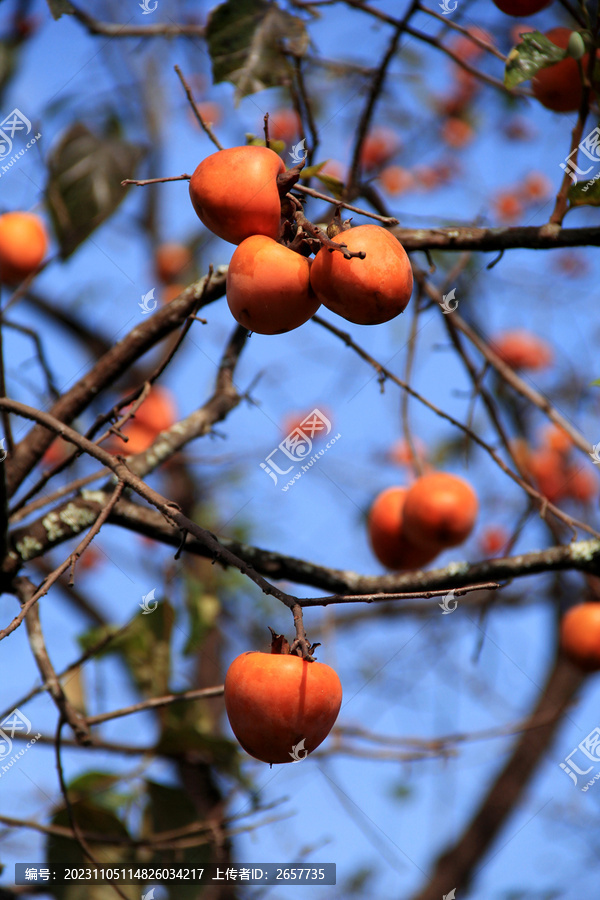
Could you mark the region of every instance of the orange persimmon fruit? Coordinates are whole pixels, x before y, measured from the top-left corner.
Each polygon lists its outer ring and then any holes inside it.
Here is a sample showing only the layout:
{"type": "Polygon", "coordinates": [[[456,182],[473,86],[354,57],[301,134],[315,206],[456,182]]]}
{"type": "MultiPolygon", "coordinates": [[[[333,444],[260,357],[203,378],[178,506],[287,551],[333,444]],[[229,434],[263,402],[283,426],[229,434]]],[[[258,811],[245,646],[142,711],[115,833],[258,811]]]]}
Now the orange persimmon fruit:
{"type": "Polygon", "coordinates": [[[192,260],[192,256],[189,248],[182,244],[176,243],[163,243],[156,248],[154,261],[156,272],[158,277],[163,284],[170,284],[181,276],[182,271],[189,266],[192,260]]]}
{"type": "Polygon", "coordinates": [[[278,334],[287,332],[303,324],[316,312],[320,304],[311,287],[310,280],[311,261],[264,235],[255,235],[245,239],[236,249],[229,264],[226,289],[229,308],[236,321],[251,331],[262,334],[278,334]]]}
{"type": "Polygon", "coordinates": [[[281,203],[276,179],[285,169],[284,163],[278,155],[268,148],[259,146],[241,146],[218,151],[207,157],[198,165],[191,178],[189,188],[191,200],[197,215],[206,227],[219,237],[236,245],[252,235],[263,235],[276,239],[279,230],[281,213],[281,203]]]}
{"type": "Polygon", "coordinates": [[[377,495],[370,509],[367,522],[369,538],[372,550],[380,563],[388,568],[395,570],[420,568],[433,560],[439,551],[439,548],[423,548],[412,543],[405,535],[403,511],[408,488],[400,486],[396,486],[385,489],[377,495]]]}
{"type": "Polygon", "coordinates": [[[21,281],[39,267],[43,260],[47,251],[48,241],[46,230],[43,222],[38,215],[27,212],[15,211],[0,215],[0,281],[9,284],[15,284],[21,281]]]}
{"type": "Polygon", "coordinates": [[[563,653],[584,671],[590,672],[600,670],[600,603],[592,602],[584,602],[571,607],[563,616],[560,626],[560,643],[563,653]]]}
{"type": "MultiPolygon", "coordinates": [[[[578,110],[582,100],[582,84],[577,61],[569,56],[552,65],[539,70],[532,80],[532,88],[534,96],[547,109],[557,112],[572,112],[578,110]]],[[[572,32],[568,27],[555,27],[544,35],[557,46],[566,50],[572,32]]],[[[588,61],[588,53],[581,58],[582,71],[587,71],[588,61]]]]}
{"type": "Polygon", "coordinates": [[[417,479],[408,489],[404,504],[404,532],[411,541],[419,546],[439,549],[458,545],[468,537],[474,527],[478,511],[478,499],[471,485],[463,479],[452,474],[441,472],[433,472],[417,479]]]}
{"type": "Polygon", "coordinates": [[[310,278],[312,286],[319,300],[331,311],[356,324],[371,325],[385,323],[398,315],[406,308],[411,296],[413,285],[413,275],[410,261],[402,245],[389,231],[378,225],[362,225],[342,232],[335,238],[335,243],[344,244],[352,251],[365,251],[365,259],[356,258],[346,259],[341,252],[321,248],[317,254],[311,269],[310,278]]]}
{"type": "Polygon", "coordinates": [[[553,351],[547,343],[536,335],[524,329],[516,329],[504,332],[494,337],[492,341],[492,348],[499,357],[507,364],[516,369],[539,370],[546,368],[553,362],[553,351]]]}
{"type": "Polygon", "coordinates": [[[226,711],[232,730],[243,749],[253,757],[269,764],[294,762],[315,750],[327,737],[336,720],[342,702],[342,687],[336,671],[324,663],[307,661],[296,655],[258,652],[246,652],[234,659],[227,672],[224,685],[224,696],[226,711]]]}

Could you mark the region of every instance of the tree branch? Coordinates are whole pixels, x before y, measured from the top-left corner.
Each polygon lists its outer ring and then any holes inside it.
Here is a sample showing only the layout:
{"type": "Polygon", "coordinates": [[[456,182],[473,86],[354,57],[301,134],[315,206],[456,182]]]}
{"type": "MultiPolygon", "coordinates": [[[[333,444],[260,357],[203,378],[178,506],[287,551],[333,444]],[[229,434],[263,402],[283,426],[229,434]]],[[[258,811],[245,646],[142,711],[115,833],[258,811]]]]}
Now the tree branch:
{"type": "Polygon", "coordinates": [[[545,724],[529,727],[527,723],[509,758],[484,797],[477,812],[457,842],[439,857],[428,883],[414,895],[413,900],[438,900],[452,886],[458,890],[467,889],[475,873],[475,865],[490,848],[510,814],[518,803],[543,754],[547,751],[561,721],[562,715],[573,699],[584,679],[584,675],[560,656],[556,661],[530,719],[536,722],[547,720],[545,724]]]}
{"type": "MultiPolygon", "coordinates": [[[[191,285],[177,298],[146,319],[137,323],[129,334],[102,356],[86,375],[67,392],[59,398],[49,411],[52,417],[66,423],[72,422],[102,390],[112,385],[115,380],[125,373],[132,363],[184,322],[202,296],[204,306],[224,296],[225,290],[226,272],[219,270],[212,278],[207,289],[205,278],[191,285]]],[[[14,449],[13,453],[6,463],[7,488],[9,496],[13,494],[41,457],[54,438],[53,431],[42,427],[38,423],[14,449]]]]}
{"type": "Polygon", "coordinates": [[[512,249],[529,249],[544,250],[580,246],[600,246],[600,227],[563,228],[546,224],[539,227],[487,227],[463,226],[426,229],[394,228],[392,232],[408,251],[426,250],[491,252],[512,249]]]}

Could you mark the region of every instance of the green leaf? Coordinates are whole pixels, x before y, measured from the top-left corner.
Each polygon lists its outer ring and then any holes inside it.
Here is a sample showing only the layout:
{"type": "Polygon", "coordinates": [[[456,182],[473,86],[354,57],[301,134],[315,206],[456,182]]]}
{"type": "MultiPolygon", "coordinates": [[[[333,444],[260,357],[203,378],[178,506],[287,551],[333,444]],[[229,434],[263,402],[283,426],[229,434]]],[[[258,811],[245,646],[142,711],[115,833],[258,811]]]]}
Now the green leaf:
{"type": "MultiPolygon", "coordinates": [[[[71,807],[75,821],[83,831],[105,836],[109,839],[126,840],[129,836],[127,829],[115,814],[101,807],[88,798],[74,802],[71,807]]],[[[91,863],[76,841],[53,834],[46,838],[46,863],[51,866],[67,866],[71,868],[87,868],[91,863]]],[[[94,855],[100,864],[115,866],[133,865],[134,861],[134,850],[123,843],[119,845],[94,841],[92,845],[94,855]]],[[[59,900],[104,900],[107,896],[107,886],[95,885],[64,885],[52,885],[52,896],[59,900]]],[[[52,825],[70,828],[70,820],[67,810],[63,808],[56,812],[51,821],[52,825]]],[[[121,888],[127,897],[136,900],[140,895],[139,886],[123,886],[121,888]]]]}
{"type": "Polygon", "coordinates": [[[228,81],[236,87],[235,97],[236,103],[243,97],[270,87],[281,85],[288,81],[292,70],[284,52],[290,51],[297,55],[304,55],[308,46],[308,35],[301,19],[281,9],[274,0],[228,0],[212,11],[207,23],[206,36],[212,63],[214,83],[228,81]]]}
{"type": "Polygon", "coordinates": [[[97,806],[114,811],[115,806],[114,795],[111,796],[111,789],[120,781],[120,777],[109,772],[97,771],[90,771],[72,780],[68,786],[69,799],[73,803],[93,797],[94,802],[97,806]]]}
{"type": "MultiPolygon", "coordinates": [[[[108,653],[119,653],[126,664],[136,686],[146,696],[157,696],[169,692],[170,658],[170,640],[175,617],[174,609],[168,601],[161,601],[150,615],[137,615],[129,624],[126,630],[113,639],[104,650],[97,654],[97,658],[108,653]]],[[[93,646],[108,634],[114,633],[117,629],[112,625],[91,629],[78,639],[80,644],[86,650],[93,646]]]]}
{"type": "Polygon", "coordinates": [[[324,162],[307,167],[303,168],[301,174],[301,180],[305,180],[315,176],[318,176],[322,168],[326,165],[326,160],[324,162]]]}
{"type": "MultiPolygon", "coordinates": [[[[283,140],[275,139],[270,139],[269,144],[271,149],[280,156],[285,151],[286,145],[283,140]]],[[[266,142],[264,138],[260,138],[250,133],[246,133],[246,144],[252,146],[266,146],[266,142]]]]}
{"type": "Polygon", "coordinates": [[[600,206],[600,179],[596,180],[591,180],[579,182],[576,184],[572,184],[569,190],[568,197],[571,208],[583,206],[600,206]]]}
{"type": "Polygon", "coordinates": [[[187,655],[198,650],[204,639],[215,626],[218,617],[222,609],[218,596],[207,590],[202,579],[194,577],[191,573],[186,579],[186,607],[189,619],[188,623],[189,635],[183,653],[187,655]]]}
{"type": "Polygon", "coordinates": [[[51,14],[56,21],[64,14],[73,14],[74,10],[72,4],[67,0],[47,0],[48,6],[51,14]]]}
{"type": "Polygon", "coordinates": [[[344,183],[334,176],[321,173],[317,173],[316,177],[329,191],[336,199],[341,199],[344,191],[344,183]]]}
{"type": "Polygon", "coordinates": [[[46,200],[53,220],[63,259],[67,258],[101,224],[112,215],[126,195],[126,189],[121,185],[121,181],[134,175],[135,168],[144,153],[140,147],[126,142],[110,133],[100,136],[93,133],[82,123],[75,123],[64,134],[52,152],[48,161],[49,179],[46,188],[46,200]]]}
{"type": "MultiPolygon", "coordinates": [[[[200,826],[202,818],[191,799],[189,790],[168,786],[152,781],[146,781],[147,802],[142,825],[143,834],[153,834],[187,828],[189,844],[192,840],[189,827],[196,823],[200,826]]],[[[147,868],[188,867],[203,867],[214,860],[213,851],[207,838],[207,832],[198,827],[197,833],[198,845],[171,849],[164,847],[149,853],[144,862],[147,868]]],[[[179,884],[172,889],[170,895],[178,900],[193,900],[204,895],[202,889],[192,884],[179,884]]],[[[202,793],[209,804],[214,786],[202,766],[198,766],[194,779],[196,790],[202,793]]]]}
{"type": "Polygon", "coordinates": [[[552,65],[566,57],[566,50],[560,48],[538,31],[535,31],[521,35],[522,42],[515,47],[509,53],[505,70],[504,84],[507,88],[512,89],[522,82],[530,79],[541,69],[552,65]]]}
{"type": "Polygon", "coordinates": [[[590,383],[590,386],[600,386],[600,379],[596,379],[590,383]]]}

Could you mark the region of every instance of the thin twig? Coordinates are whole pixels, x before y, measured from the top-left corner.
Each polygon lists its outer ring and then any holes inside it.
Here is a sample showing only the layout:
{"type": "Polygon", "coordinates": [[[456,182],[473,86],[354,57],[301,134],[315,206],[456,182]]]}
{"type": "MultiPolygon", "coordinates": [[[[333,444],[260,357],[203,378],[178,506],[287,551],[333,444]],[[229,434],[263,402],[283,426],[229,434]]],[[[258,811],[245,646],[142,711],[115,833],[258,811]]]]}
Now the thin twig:
{"type": "Polygon", "coordinates": [[[492,54],[504,63],[506,63],[506,57],[497,47],[481,38],[474,29],[470,29],[451,20],[447,15],[445,16],[425,6],[419,1],[417,7],[419,10],[443,23],[445,27],[453,30],[459,33],[483,50],[492,54]]]}
{"type": "Polygon", "coordinates": [[[399,41],[406,28],[408,22],[416,10],[418,0],[412,0],[409,7],[402,20],[394,22],[394,32],[389,42],[388,47],[373,77],[369,92],[357,127],[357,133],[352,152],[348,183],[346,187],[348,195],[352,196],[358,181],[358,175],[360,168],[360,160],[363,144],[366,138],[372,119],[376,104],[381,94],[389,66],[396,53],[399,41]]]}
{"type": "MultiPolygon", "coordinates": [[[[111,469],[119,480],[120,485],[125,485],[131,488],[160,511],[166,520],[176,525],[181,531],[187,530],[204,544],[213,553],[215,561],[237,568],[260,588],[265,594],[273,596],[291,609],[295,602],[296,598],[279,589],[257,574],[247,563],[225,548],[211,532],[202,528],[182,513],[179,507],[150,487],[130,470],[122,459],[110,454],[49,414],[9,399],[0,398],[0,409],[5,408],[25,418],[35,421],[66,439],[111,469]]],[[[17,616],[10,625],[0,631],[0,640],[15,629],[20,623],[17,616]]],[[[65,569],[60,566],[55,572],[54,581],[65,569]]]]}
{"type": "Polygon", "coordinates": [[[170,705],[179,702],[222,696],[224,692],[224,685],[200,689],[194,689],[184,692],[157,697],[109,712],[87,717],[87,723],[91,726],[96,725],[135,713],[142,712],[170,705]]]}
{"type": "Polygon", "coordinates": [[[91,35],[103,35],[114,38],[133,37],[183,37],[187,36],[204,37],[205,33],[204,26],[193,24],[173,24],[161,23],[146,25],[132,25],[104,22],[94,18],[86,12],[75,6],[71,0],[69,4],[70,10],[74,17],[82,23],[91,35]]]}
{"type": "MultiPolygon", "coordinates": [[[[367,594],[337,594],[325,597],[311,598],[303,598],[298,601],[298,606],[304,607],[328,606],[333,603],[340,604],[360,602],[365,603],[383,602],[400,600],[429,599],[439,596],[447,596],[449,589],[443,588],[433,590],[423,591],[379,593],[367,594]]],[[[500,584],[496,582],[484,582],[486,583],[467,585],[453,590],[455,597],[475,591],[491,591],[499,588],[500,584]]]]}
{"type": "MultiPolygon", "coordinates": [[[[23,604],[20,612],[5,629],[0,629],[0,641],[19,627],[31,607],[43,596],[47,593],[50,588],[57,580],[81,555],[94,537],[100,530],[109,513],[120,497],[125,484],[120,480],[101,512],[82,541],[78,545],[73,553],[46,578],[42,584],[23,604]]],[[[68,428],[72,435],[77,433],[68,428]]]]}
{"type": "MultiPolygon", "coordinates": [[[[64,777],[61,755],[61,738],[62,728],[65,721],[61,715],[57,727],[55,743],[55,758],[61,791],[73,833],[85,857],[86,857],[99,868],[102,864],[92,853],[80,828],[78,823],[75,818],[72,806],[68,795],[68,791],[64,777]]],[[[114,883],[110,885],[123,900],[128,900],[127,896],[121,890],[119,886],[114,883]]]]}
{"type": "Polygon", "coordinates": [[[329,196],[323,193],[303,185],[297,184],[293,187],[293,191],[298,191],[304,194],[329,203],[335,206],[340,206],[353,212],[376,220],[387,226],[394,226],[399,224],[398,219],[392,217],[380,215],[335,198],[329,196]]]}
{"type": "MultiPolygon", "coordinates": [[[[396,384],[440,417],[447,421],[467,435],[485,451],[503,471],[529,495],[540,504],[543,511],[548,510],[572,529],[579,528],[600,539],[600,533],[587,524],[567,515],[559,508],[549,501],[508,467],[489,444],[485,441],[475,432],[431,402],[367,353],[364,349],[354,342],[348,333],[343,331],[315,314],[311,319],[333,333],[370,365],[374,368],[380,378],[384,377],[396,384]]],[[[458,323],[458,315],[455,321],[458,323]]]]}
{"type": "Polygon", "coordinates": [[[185,180],[191,180],[191,175],[184,173],[178,176],[152,178],[140,180],[132,179],[126,179],[121,182],[122,186],[130,185],[141,186],[145,186],[151,184],[162,183],[185,180]]]}
{"type": "MultiPolygon", "coordinates": [[[[404,439],[408,448],[414,472],[420,477],[423,473],[423,460],[415,445],[411,432],[408,412],[409,404],[409,392],[403,391],[401,397],[401,417],[404,439]]],[[[410,382],[415,355],[420,302],[422,295],[422,289],[419,285],[416,297],[413,302],[412,309],[412,314],[406,359],[404,371],[404,379],[406,383],[410,382]]]]}
{"type": "MultiPolygon", "coordinates": [[[[25,621],[31,651],[48,691],[56,705],[62,718],[71,728],[78,743],[85,746],[90,744],[91,736],[84,716],[72,706],[65,694],[50,658],[46,646],[39,614],[39,607],[35,604],[30,604],[25,621]]],[[[35,587],[28,577],[17,577],[14,582],[15,589],[20,601],[23,606],[35,593],[35,587]]]]}
{"type": "Polygon", "coordinates": [[[200,125],[214,145],[220,150],[224,149],[222,145],[207,122],[203,118],[192,95],[191,88],[183,75],[179,66],[175,64],[174,69],[178,76],[185,91],[188,100],[195,116],[200,125]]]}

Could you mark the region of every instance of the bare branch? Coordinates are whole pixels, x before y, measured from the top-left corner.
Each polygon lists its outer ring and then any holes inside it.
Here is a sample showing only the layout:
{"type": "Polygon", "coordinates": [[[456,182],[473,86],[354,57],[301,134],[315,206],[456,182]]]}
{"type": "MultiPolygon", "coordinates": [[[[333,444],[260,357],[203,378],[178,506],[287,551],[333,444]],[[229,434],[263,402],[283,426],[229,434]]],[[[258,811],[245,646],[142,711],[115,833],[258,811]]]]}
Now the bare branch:
{"type": "MultiPolygon", "coordinates": [[[[192,284],[177,298],[144,320],[137,323],[130,333],[113,347],[67,392],[60,397],[50,410],[52,417],[66,423],[72,422],[102,390],[108,387],[127,370],[132,363],[181,324],[195,307],[199,298],[203,296],[203,306],[215,301],[224,295],[226,274],[220,270],[212,279],[208,291],[204,279],[192,284]]],[[[40,458],[53,439],[52,431],[36,425],[14,449],[14,453],[5,462],[8,495],[12,495],[40,458]]]]}

